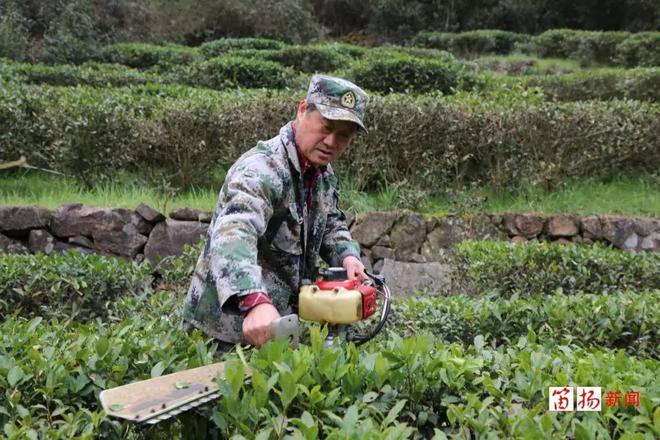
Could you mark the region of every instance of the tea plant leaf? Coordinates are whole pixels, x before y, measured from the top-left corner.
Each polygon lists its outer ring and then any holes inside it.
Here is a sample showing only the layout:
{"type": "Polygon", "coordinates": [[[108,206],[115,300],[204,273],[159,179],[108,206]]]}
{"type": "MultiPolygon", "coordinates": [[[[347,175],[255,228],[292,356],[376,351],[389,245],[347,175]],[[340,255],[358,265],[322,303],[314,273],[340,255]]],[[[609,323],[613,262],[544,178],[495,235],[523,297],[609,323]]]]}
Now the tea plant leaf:
{"type": "Polygon", "coordinates": [[[396,419],[398,415],[406,404],[407,400],[404,399],[397,402],[394,406],[388,413],[388,414],[383,421],[382,425],[387,426],[393,423],[396,419]]]}
{"type": "Polygon", "coordinates": [[[10,369],[7,375],[7,379],[9,383],[10,387],[14,387],[24,376],[24,373],[20,366],[16,365],[10,369]]]}
{"type": "Polygon", "coordinates": [[[157,363],[157,364],[153,366],[150,373],[152,378],[161,376],[163,372],[165,369],[164,363],[162,361],[157,363]]]}

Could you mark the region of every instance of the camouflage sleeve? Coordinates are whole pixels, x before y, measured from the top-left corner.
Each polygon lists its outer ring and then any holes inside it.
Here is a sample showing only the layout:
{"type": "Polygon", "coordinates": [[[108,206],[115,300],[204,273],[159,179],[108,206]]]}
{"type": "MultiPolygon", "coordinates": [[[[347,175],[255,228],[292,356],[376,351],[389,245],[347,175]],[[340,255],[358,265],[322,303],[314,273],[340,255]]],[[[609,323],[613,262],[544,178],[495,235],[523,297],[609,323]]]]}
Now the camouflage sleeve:
{"type": "Polygon", "coordinates": [[[360,258],[360,248],[358,243],[352,239],[346,221],[345,215],[339,208],[339,196],[337,190],[333,188],[333,202],[329,209],[326,226],[321,246],[320,253],[321,257],[331,266],[336,267],[340,266],[344,258],[350,255],[360,258]]]}
{"type": "Polygon", "coordinates": [[[269,167],[264,158],[258,156],[249,158],[232,169],[227,177],[220,194],[217,212],[211,227],[209,251],[209,269],[215,281],[221,308],[233,296],[242,296],[256,292],[266,292],[257,258],[257,240],[263,234],[273,213],[279,179],[273,167],[269,167]]]}

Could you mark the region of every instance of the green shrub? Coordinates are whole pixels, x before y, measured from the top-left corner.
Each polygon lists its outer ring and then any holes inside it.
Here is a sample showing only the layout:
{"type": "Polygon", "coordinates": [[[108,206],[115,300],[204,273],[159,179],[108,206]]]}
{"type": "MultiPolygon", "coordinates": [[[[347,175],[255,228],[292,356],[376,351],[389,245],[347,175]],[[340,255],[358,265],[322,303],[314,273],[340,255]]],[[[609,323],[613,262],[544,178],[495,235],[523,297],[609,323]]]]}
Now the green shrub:
{"type": "MultiPolygon", "coordinates": [[[[549,189],[570,178],[599,178],[626,173],[651,172],[660,168],[660,158],[657,154],[658,104],[633,101],[542,102],[536,97],[523,98],[521,89],[509,93],[500,89],[502,96],[487,100],[482,93],[443,97],[435,95],[372,95],[367,117],[369,135],[356,137],[351,146],[351,154],[341,156],[336,165],[340,174],[354,176],[357,190],[377,190],[384,184],[405,181],[412,185],[422,185],[433,190],[487,182],[495,188],[515,188],[523,182],[540,184],[549,189]]],[[[231,93],[177,86],[151,85],[121,89],[64,88],[19,85],[0,89],[0,157],[17,157],[25,155],[31,164],[69,173],[74,169],[88,180],[120,170],[137,170],[136,164],[149,163],[140,171],[149,173],[165,166],[174,173],[181,165],[173,153],[182,148],[189,148],[217,167],[227,167],[258,140],[269,139],[293,116],[296,104],[305,90],[280,92],[242,89],[231,93]]],[[[209,179],[200,172],[191,177],[202,181],[209,179]]]]}
{"type": "Polygon", "coordinates": [[[350,57],[341,53],[337,48],[330,46],[290,46],[277,51],[272,51],[265,55],[265,59],[277,62],[301,72],[311,73],[316,72],[328,72],[346,67],[351,61],[350,57]]]}
{"type": "Polygon", "coordinates": [[[455,255],[457,291],[472,294],[480,294],[484,292],[493,292],[504,297],[515,295],[527,296],[546,295],[553,293],[580,293],[607,294],[614,291],[629,289],[650,289],[660,287],[660,255],[653,253],[631,253],[598,245],[591,247],[576,245],[561,245],[550,243],[526,243],[519,245],[506,242],[488,241],[468,241],[460,244],[455,255]]]}
{"type": "Polygon", "coordinates": [[[660,66],[660,32],[648,32],[633,35],[622,42],[616,48],[616,59],[617,63],[628,67],[641,66],[647,66],[651,67],[660,66]]]}
{"type": "Polygon", "coordinates": [[[539,35],[533,37],[530,42],[531,47],[534,53],[541,57],[550,58],[570,58],[571,55],[577,52],[579,45],[578,31],[567,29],[555,29],[546,31],[539,35]]]}
{"type": "Polygon", "coordinates": [[[629,38],[631,34],[627,32],[603,32],[581,31],[565,29],[558,29],[545,32],[532,38],[530,42],[531,50],[542,57],[570,58],[575,59],[585,64],[614,64],[618,45],[629,38]]]}
{"type": "Polygon", "coordinates": [[[281,50],[286,44],[280,41],[263,38],[222,38],[222,39],[206,42],[198,48],[205,58],[213,58],[218,56],[225,55],[229,52],[239,49],[270,50],[281,50]]]}
{"type": "Polygon", "coordinates": [[[456,35],[456,33],[448,32],[436,32],[424,31],[417,34],[411,41],[411,46],[420,47],[431,48],[449,51],[453,49],[452,45],[456,35]]]}
{"type": "MultiPolygon", "coordinates": [[[[531,332],[506,346],[493,348],[489,336],[477,335],[469,347],[436,341],[428,333],[405,339],[393,333],[358,349],[353,346],[323,347],[323,333],[314,328],[296,351],[279,341],[251,351],[227,355],[226,371],[219,387],[222,397],[211,405],[211,418],[223,436],[267,437],[274,430],[272,420],[282,420],[291,436],[314,438],[323,432],[323,438],[388,438],[430,437],[433,433],[447,430],[494,434],[499,438],[527,436],[557,438],[576,437],[575,432],[592,432],[606,438],[626,430],[653,437],[653,396],[657,394],[657,361],[619,351],[544,343],[531,332]],[[587,380],[605,387],[602,391],[640,391],[640,408],[607,408],[595,413],[575,412],[553,424],[549,413],[533,423],[539,409],[547,406],[549,385],[583,383],[587,380]],[[251,368],[251,380],[246,380],[245,367],[251,368]],[[512,408],[518,409],[504,418],[499,416],[512,408]]],[[[84,324],[12,317],[0,323],[0,393],[6,397],[0,405],[0,421],[8,440],[37,436],[56,440],[77,437],[124,438],[183,437],[197,428],[183,413],[176,421],[160,423],[157,430],[112,421],[100,408],[97,395],[101,390],[214,362],[213,351],[198,332],[187,333],[180,330],[176,301],[168,291],[140,301],[120,301],[128,316],[119,322],[84,324]],[[38,410],[48,404],[49,412],[38,410]]]]}
{"type": "MultiPolygon", "coordinates": [[[[554,438],[575,437],[586,431],[607,439],[625,431],[653,437],[654,396],[658,394],[657,335],[657,292],[627,293],[611,296],[560,296],[526,299],[470,298],[466,297],[400,302],[395,306],[393,320],[375,340],[357,349],[352,345],[324,346],[325,331],[312,324],[295,351],[279,340],[257,349],[223,355],[228,363],[219,387],[222,397],[210,405],[211,418],[223,436],[266,437],[274,431],[272,420],[281,420],[291,436],[332,438],[381,436],[397,438],[424,437],[449,429],[502,438],[528,436],[554,438]],[[587,382],[603,386],[603,391],[640,391],[640,408],[607,408],[595,413],[574,412],[553,422],[549,413],[537,420],[539,408],[547,408],[549,386],[587,382]],[[613,344],[629,351],[614,350],[594,344],[613,344]],[[416,331],[415,337],[402,337],[398,332],[416,331]],[[245,367],[251,368],[251,380],[245,380],[245,367]],[[463,344],[447,344],[448,340],[462,340],[463,344]],[[517,408],[504,418],[499,415],[517,408]],[[486,332],[471,335],[482,327],[486,332]]],[[[215,362],[213,344],[197,331],[187,332],[180,327],[180,295],[166,291],[138,297],[131,295],[116,300],[110,319],[82,323],[70,320],[27,319],[14,313],[0,321],[0,420],[7,439],[31,438],[68,439],[74,437],[125,438],[182,438],[197,428],[185,414],[151,429],[112,421],[100,408],[98,394],[101,390],[215,362]]]]}
{"type": "Polygon", "coordinates": [[[545,346],[522,337],[514,344],[494,350],[484,337],[476,337],[473,346],[467,349],[437,342],[425,334],[403,339],[395,335],[375,347],[325,349],[319,335],[313,332],[310,345],[291,351],[282,343],[271,344],[252,354],[246,366],[239,360],[228,362],[220,399],[214,413],[223,437],[261,435],[265,437],[273,432],[272,419],[288,420],[293,426],[290,431],[312,439],[322,431],[324,439],[384,437],[397,433],[400,438],[433,437],[445,438],[444,431],[469,433],[470,437],[519,438],[580,437],[582,432],[605,438],[613,436],[613,432],[638,431],[652,437],[653,397],[658,389],[654,381],[658,362],[611,351],[585,350],[569,346],[545,346]],[[546,411],[548,403],[548,388],[558,382],[574,384],[592,381],[610,390],[639,390],[644,401],[639,410],[607,409],[587,415],[582,412],[572,413],[570,418],[554,418],[549,412],[539,417],[539,411],[546,411]],[[245,367],[251,368],[251,381],[245,382],[245,367]]]}
{"type": "Polygon", "coordinates": [[[497,30],[477,30],[459,33],[427,32],[419,33],[412,41],[411,45],[445,50],[465,56],[467,55],[486,54],[507,54],[513,51],[517,44],[528,42],[529,36],[512,32],[497,30]]]}
{"type": "MultiPolygon", "coordinates": [[[[660,68],[638,68],[627,70],[615,69],[599,71],[586,71],[563,75],[541,76],[532,76],[526,77],[521,81],[525,86],[540,87],[547,98],[562,101],[574,101],[596,99],[602,100],[615,99],[630,99],[656,102],[660,100],[660,68]]],[[[506,84],[517,81],[508,79],[502,82],[506,84]]]]}
{"type": "Polygon", "coordinates": [[[88,62],[78,66],[74,65],[62,65],[52,66],[41,64],[28,64],[12,63],[0,59],[0,69],[22,82],[33,84],[46,84],[58,86],[67,86],[88,85],[96,87],[107,87],[145,84],[149,82],[158,83],[166,83],[167,81],[164,77],[139,71],[125,66],[112,64],[104,64],[88,62]]]}
{"type": "Polygon", "coordinates": [[[368,57],[354,64],[351,69],[350,74],[356,82],[366,89],[383,93],[398,92],[404,92],[423,93],[433,91],[439,91],[443,93],[452,93],[454,89],[458,87],[460,79],[460,67],[457,63],[445,62],[441,60],[417,58],[405,55],[392,54],[392,56],[368,57]]]}
{"type": "Polygon", "coordinates": [[[62,254],[47,256],[42,254],[28,255],[0,254],[0,289],[3,293],[0,303],[0,317],[5,318],[8,314],[17,313],[25,317],[41,316],[86,319],[90,319],[96,316],[106,316],[113,307],[113,302],[124,295],[142,295],[151,291],[152,269],[148,264],[139,264],[118,258],[85,255],[75,252],[69,252],[62,254]]]}
{"type": "Polygon", "coordinates": [[[329,43],[326,43],[322,45],[316,45],[319,47],[325,47],[335,51],[343,55],[346,55],[350,57],[355,59],[359,59],[365,56],[369,51],[369,49],[365,47],[353,44],[337,42],[333,42],[329,43]]]}
{"type": "Polygon", "coordinates": [[[7,10],[0,14],[0,58],[5,57],[20,61],[27,60],[29,56],[30,43],[28,27],[25,18],[21,15],[19,11],[11,7],[11,5],[7,5],[7,10]]]}
{"type": "Polygon", "coordinates": [[[162,46],[143,43],[118,43],[103,47],[100,57],[104,62],[120,64],[134,68],[145,69],[156,66],[185,65],[190,64],[198,59],[198,53],[196,49],[183,46],[173,45],[162,46]]]}
{"type": "Polygon", "coordinates": [[[294,74],[291,70],[284,67],[278,63],[240,57],[226,56],[213,58],[193,65],[183,72],[184,77],[180,78],[180,82],[187,82],[192,85],[219,89],[239,87],[258,88],[284,88],[294,74]]]}
{"type": "Polygon", "coordinates": [[[585,348],[625,349],[630,355],[658,358],[660,354],[660,341],[659,318],[654,306],[660,299],[660,290],[640,292],[635,291],[615,292],[605,295],[581,294],[572,295],[554,294],[540,296],[503,298],[499,296],[474,296],[460,295],[429,298],[413,297],[397,302],[388,321],[387,330],[402,335],[416,335],[428,332],[447,343],[460,342],[469,346],[479,334],[496,346],[513,344],[521,337],[525,337],[531,332],[537,340],[557,344],[575,344],[585,348]]]}
{"type": "Polygon", "coordinates": [[[317,21],[304,0],[249,0],[251,7],[251,24],[253,28],[249,36],[264,37],[299,44],[310,41],[322,39],[327,31],[317,21]]]}
{"type": "Polygon", "coordinates": [[[100,48],[100,36],[90,15],[91,5],[78,1],[71,1],[64,4],[61,12],[49,25],[45,32],[42,45],[38,57],[42,61],[53,64],[62,63],[69,63],[78,64],[94,58],[98,55],[100,48]]]}
{"type": "MultiPolygon", "coordinates": [[[[39,316],[30,320],[18,315],[9,316],[0,323],[0,393],[3,397],[0,407],[0,422],[3,426],[3,434],[7,439],[36,438],[58,439],[87,438],[119,439],[124,438],[145,438],[156,431],[126,425],[111,419],[102,411],[98,396],[102,390],[180,370],[197,367],[214,362],[212,349],[205,344],[205,338],[198,332],[189,333],[182,330],[176,310],[182,299],[170,291],[153,295],[118,299],[112,304],[121,312],[105,322],[98,319],[83,323],[71,320],[43,319],[39,316]],[[51,408],[46,412],[39,409],[42,405],[51,408]]],[[[84,296],[94,296],[90,285],[88,290],[83,289],[84,296]]],[[[182,438],[174,427],[171,438],[182,438]]]]}
{"type": "Polygon", "coordinates": [[[575,56],[576,59],[585,63],[615,64],[616,52],[617,46],[622,42],[630,38],[631,34],[627,32],[619,32],[611,31],[609,32],[592,32],[582,35],[578,52],[575,56]]]}
{"type": "Polygon", "coordinates": [[[520,49],[534,53],[543,58],[568,58],[576,60],[585,65],[595,64],[624,65],[629,67],[642,66],[652,67],[660,65],[659,45],[660,32],[649,32],[633,34],[621,31],[589,31],[566,29],[553,29],[534,36],[498,30],[481,30],[457,33],[445,32],[420,32],[410,41],[413,46],[441,49],[465,56],[480,54],[507,54],[520,49]]]}

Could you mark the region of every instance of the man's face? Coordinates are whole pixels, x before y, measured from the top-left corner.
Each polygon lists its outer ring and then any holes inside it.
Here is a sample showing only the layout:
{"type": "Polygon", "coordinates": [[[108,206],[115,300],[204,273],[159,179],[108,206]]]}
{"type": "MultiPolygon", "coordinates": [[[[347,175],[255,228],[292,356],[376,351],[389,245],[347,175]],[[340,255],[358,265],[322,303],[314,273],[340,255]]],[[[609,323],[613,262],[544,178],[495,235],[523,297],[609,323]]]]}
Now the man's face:
{"type": "Polygon", "coordinates": [[[296,120],[296,142],[302,153],[310,162],[317,166],[324,166],[338,158],[341,154],[348,146],[354,135],[357,129],[357,124],[349,121],[331,120],[326,118],[318,111],[306,112],[307,107],[307,103],[304,99],[299,105],[296,120]]]}

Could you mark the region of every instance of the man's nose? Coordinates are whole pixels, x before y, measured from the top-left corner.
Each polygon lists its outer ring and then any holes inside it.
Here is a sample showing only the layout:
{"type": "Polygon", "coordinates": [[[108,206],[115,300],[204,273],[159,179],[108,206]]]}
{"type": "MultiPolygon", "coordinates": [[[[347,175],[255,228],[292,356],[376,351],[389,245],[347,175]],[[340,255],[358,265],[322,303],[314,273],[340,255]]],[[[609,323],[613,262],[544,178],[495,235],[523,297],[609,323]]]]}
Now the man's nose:
{"type": "Polygon", "coordinates": [[[329,147],[334,148],[337,146],[338,142],[338,137],[336,133],[329,133],[324,140],[324,143],[329,147]]]}

